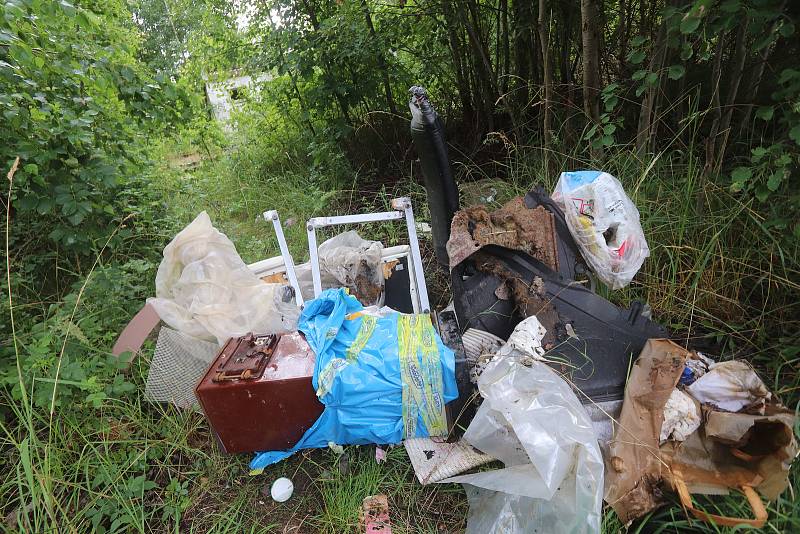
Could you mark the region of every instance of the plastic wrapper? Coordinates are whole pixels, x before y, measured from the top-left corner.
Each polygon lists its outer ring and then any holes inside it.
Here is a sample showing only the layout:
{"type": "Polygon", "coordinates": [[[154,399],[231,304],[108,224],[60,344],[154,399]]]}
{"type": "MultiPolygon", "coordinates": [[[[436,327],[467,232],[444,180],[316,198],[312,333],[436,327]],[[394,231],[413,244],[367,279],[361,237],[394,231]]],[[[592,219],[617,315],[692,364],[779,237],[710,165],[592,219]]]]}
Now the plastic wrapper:
{"type": "Polygon", "coordinates": [[[599,171],[570,171],[561,174],[552,197],[563,209],[570,232],[580,247],[583,257],[600,280],[612,289],[619,289],[628,285],[649,255],[649,248],[640,224],[639,212],[624,190],[621,183],[612,175],[599,171]]]}
{"type": "Polygon", "coordinates": [[[466,534],[550,532],[599,532],[601,523],[603,476],[603,461],[591,420],[569,385],[543,362],[532,361],[530,367],[520,364],[520,358],[531,359],[514,351],[508,357],[498,357],[488,365],[479,379],[478,386],[484,400],[463,438],[479,450],[502,461],[506,467],[502,469],[453,477],[444,482],[464,482],[470,506],[466,534]]]}
{"type": "Polygon", "coordinates": [[[273,333],[294,330],[299,310],[291,301],[293,295],[289,286],[278,284],[266,284],[253,274],[238,254],[232,242],[223,234],[214,228],[208,215],[204,210],[165,247],[162,260],[156,275],[156,298],[150,298],[146,301],[155,309],[162,320],[175,330],[203,340],[215,341],[221,346],[231,337],[240,337],[250,332],[273,333]]]}
{"type": "Polygon", "coordinates": [[[301,449],[327,447],[331,444],[395,444],[409,437],[441,436],[447,433],[445,404],[459,396],[455,376],[455,360],[453,352],[442,343],[427,314],[411,315],[382,309],[380,314],[371,314],[354,297],[341,288],[326,290],[316,299],[307,303],[297,325],[316,354],[315,367],[312,384],[325,407],[323,413],[291,450],[259,452],[250,464],[252,472],[256,473],[301,449]]]}
{"type": "Polygon", "coordinates": [[[702,403],[710,404],[727,411],[736,412],[748,407],[752,411],[760,409],[761,413],[766,402],[770,400],[771,394],[763,382],[749,364],[740,360],[734,360],[717,363],[713,363],[709,366],[710,370],[698,378],[688,389],[692,396],[702,403]]]}
{"type": "MultiPolygon", "coordinates": [[[[384,304],[384,276],[382,268],[382,253],[383,247],[380,242],[362,239],[356,231],[348,231],[327,240],[318,247],[321,283],[323,289],[346,287],[366,306],[384,304]]],[[[305,300],[314,299],[311,265],[307,263],[296,267],[297,277],[305,300]]]]}

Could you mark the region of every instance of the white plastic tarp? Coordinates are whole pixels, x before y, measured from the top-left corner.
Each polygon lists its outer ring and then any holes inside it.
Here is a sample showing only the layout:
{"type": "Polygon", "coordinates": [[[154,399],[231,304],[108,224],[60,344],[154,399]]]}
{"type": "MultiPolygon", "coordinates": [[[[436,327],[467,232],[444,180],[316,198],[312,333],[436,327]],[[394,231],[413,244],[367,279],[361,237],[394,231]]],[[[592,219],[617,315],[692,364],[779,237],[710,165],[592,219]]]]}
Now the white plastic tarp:
{"type": "Polygon", "coordinates": [[[164,256],[156,275],[156,298],[147,299],[164,322],[174,329],[197,338],[216,342],[221,346],[231,337],[237,337],[252,332],[263,334],[294,330],[300,310],[291,302],[291,290],[283,284],[267,284],[253,274],[238,254],[232,242],[212,225],[208,215],[204,210],[165,247],[164,256]]]}

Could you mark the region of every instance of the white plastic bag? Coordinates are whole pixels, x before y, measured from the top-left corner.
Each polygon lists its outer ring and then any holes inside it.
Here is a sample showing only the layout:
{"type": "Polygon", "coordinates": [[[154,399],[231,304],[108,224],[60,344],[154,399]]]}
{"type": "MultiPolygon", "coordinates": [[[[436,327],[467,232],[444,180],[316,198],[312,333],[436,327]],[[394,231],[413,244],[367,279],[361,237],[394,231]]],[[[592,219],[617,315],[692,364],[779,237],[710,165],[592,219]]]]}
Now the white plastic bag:
{"type": "Polygon", "coordinates": [[[464,436],[465,440],[478,449],[502,461],[506,465],[503,469],[454,477],[444,481],[464,483],[470,506],[466,534],[550,532],[590,533],[600,531],[602,507],[603,461],[591,420],[569,385],[544,363],[533,360],[529,368],[519,362],[520,353],[513,352],[506,357],[498,357],[488,364],[479,379],[478,386],[484,400],[464,436]]]}
{"type": "MultiPolygon", "coordinates": [[[[318,252],[322,290],[337,287],[345,287],[366,306],[374,305],[382,306],[384,301],[384,279],[382,259],[383,245],[377,241],[364,240],[356,231],[347,231],[323,242],[319,247],[318,252]]],[[[304,299],[313,299],[313,286],[310,264],[302,264],[295,269],[304,299]]]]}
{"type": "Polygon", "coordinates": [[[734,360],[716,363],[709,365],[710,370],[701,376],[687,388],[689,393],[700,402],[706,404],[711,404],[723,410],[737,412],[746,407],[756,408],[757,403],[761,403],[761,408],[771,398],[771,394],[757,374],[747,362],[740,360],[734,360]]]}
{"type": "Polygon", "coordinates": [[[649,249],[640,222],[639,212],[624,190],[621,183],[612,175],[599,171],[570,171],[561,174],[552,197],[562,208],[571,233],[581,249],[584,258],[600,280],[612,289],[619,289],[628,285],[649,255],[649,249]]]}
{"type": "Polygon", "coordinates": [[[294,330],[300,310],[291,302],[291,293],[285,285],[265,283],[253,274],[238,254],[233,244],[228,238],[213,227],[208,215],[204,210],[164,248],[164,257],[156,274],[156,297],[147,300],[155,309],[162,320],[174,329],[197,338],[216,341],[221,346],[230,338],[244,335],[249,332],[270,333],[294,330]]]}

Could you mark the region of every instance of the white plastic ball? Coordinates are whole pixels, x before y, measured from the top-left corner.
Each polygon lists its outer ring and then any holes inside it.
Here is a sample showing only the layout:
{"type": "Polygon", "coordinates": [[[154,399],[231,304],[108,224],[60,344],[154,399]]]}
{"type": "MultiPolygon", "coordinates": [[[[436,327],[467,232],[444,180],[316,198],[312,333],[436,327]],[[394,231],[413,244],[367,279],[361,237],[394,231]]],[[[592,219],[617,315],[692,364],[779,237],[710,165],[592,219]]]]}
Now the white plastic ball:
{"type": "Polygon", "coordinates": [[[270,489],[271,497],[277,502],[285,502],[291,497],[294,487],[292,481],[287,478],[283,477],[274,481],[270,489]]]}

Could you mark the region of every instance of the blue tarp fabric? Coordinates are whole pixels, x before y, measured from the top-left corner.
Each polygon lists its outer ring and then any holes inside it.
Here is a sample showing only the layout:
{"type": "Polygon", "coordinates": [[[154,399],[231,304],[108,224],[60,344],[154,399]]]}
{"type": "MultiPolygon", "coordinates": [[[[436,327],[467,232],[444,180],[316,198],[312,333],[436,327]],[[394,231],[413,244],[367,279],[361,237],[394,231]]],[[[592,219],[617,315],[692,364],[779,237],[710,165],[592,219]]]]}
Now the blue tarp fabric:
{"type": "Polygon", "coordinates": [[[297,323],[316,355],[313,385],[321,402],[325,405],[324,412],[291,450],[257,453],[250,465],[252,474],[258,474],[267,466],[277,462],[301,449],[326,447],[330,441],[336,444],[394,444],[407,437],[422,437],[446,434],[445,404],[457,398],[454,353],[442,343],[428,315],[409,315],[391,311],[379,316],[367,314],[358,300],[343,289],[327,289],[316,299],[307,303],[297,323]]]}

